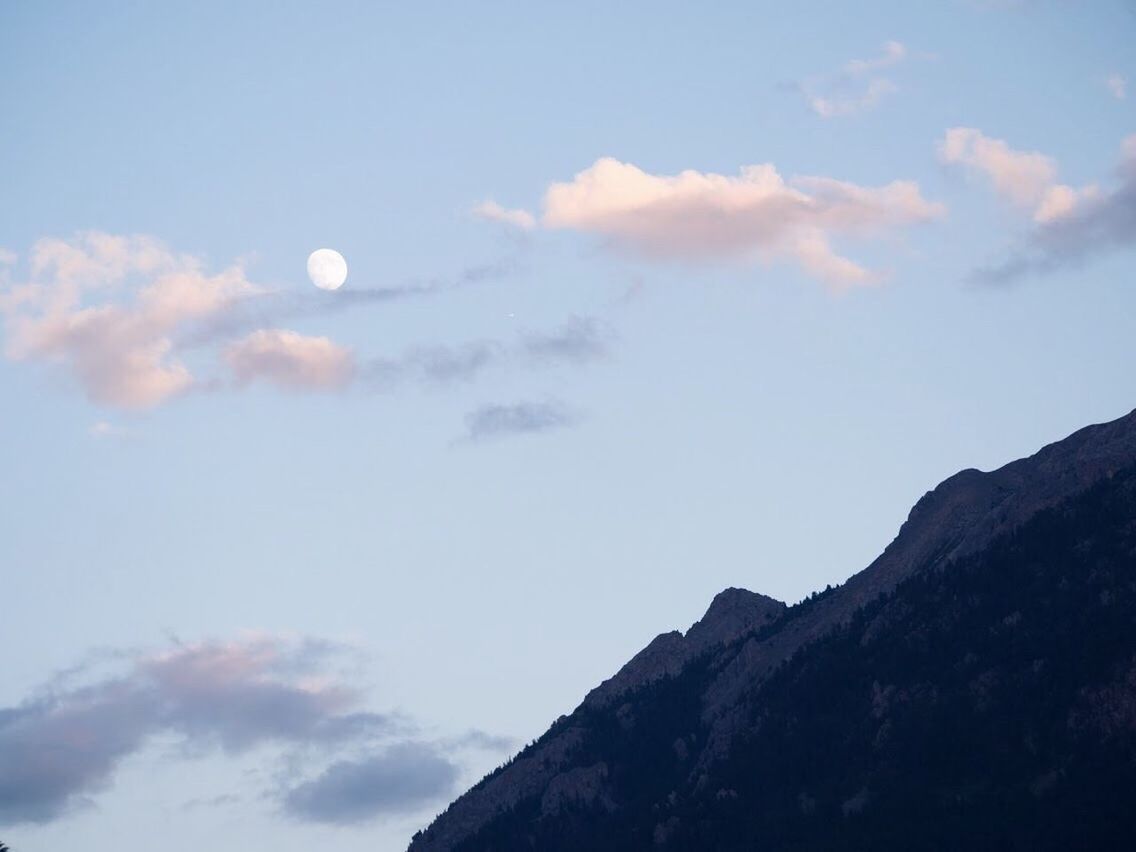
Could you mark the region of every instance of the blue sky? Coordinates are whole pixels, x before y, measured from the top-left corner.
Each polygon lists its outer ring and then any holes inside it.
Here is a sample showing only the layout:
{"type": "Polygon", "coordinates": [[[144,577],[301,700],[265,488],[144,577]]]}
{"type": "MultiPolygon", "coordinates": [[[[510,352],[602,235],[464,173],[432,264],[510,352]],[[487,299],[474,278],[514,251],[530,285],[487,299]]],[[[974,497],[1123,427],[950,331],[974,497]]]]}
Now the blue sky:
{"type": "Polygon", "coordinates": [[[657,633],[692,623],[718,590],[734,584],[792,601],[860,570],[885,546],[922,492],[961,467],[991,468],[1134,406],[1136,141],[1136,12],[1129,3],[905,3],[576,3],[557,10],[525,4],[216,3],[6,3],[0,10],[0,388],[1,556],[5,593],[0,745],[19,787],[0,787],[0,836],[17,850],[164,848],[397,849],[450,797],[541,731],[657,633]],[[334,295],[317,292],[304,271],[308,253],[326,245],[347,257],[349,281],[334,295]]]}

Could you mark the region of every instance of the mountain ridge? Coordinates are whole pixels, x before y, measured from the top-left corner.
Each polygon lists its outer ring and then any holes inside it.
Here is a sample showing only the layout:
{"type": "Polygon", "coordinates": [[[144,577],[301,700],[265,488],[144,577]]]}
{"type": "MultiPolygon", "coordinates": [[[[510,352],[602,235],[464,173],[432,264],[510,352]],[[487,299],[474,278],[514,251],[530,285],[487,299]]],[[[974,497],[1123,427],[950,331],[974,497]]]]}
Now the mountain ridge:
{"type": "Polygon", "coordinates": [[[696,742],[671,744],[690,763],[685,775],[694,791],[714,766],[728,760],[732,748],[751,723],[754,697],[771,675],[801,651],[852,622],[856,614],[912,578],[968,559],[1036,518],[1136,464],[1136,411],[1108,423],[1086,427],[1030,455],[989,472],[967,469],[947,478],[917,501],[895,537],[878,558],[839,587],[801,606],[789,608],[770,598],[734,588],[720,593],[702,618],[685,633],[662,633],[607,681],[594,688],[571,716],[563,717],[537,743],[454,802],[434,823],[411,842],[411,852],[478,848],[475,838],[501,817],[534,802],[534,819],[553,820],[572,808],[619,809],[608,760],[580,766],[577,756],[606,724],[633,730],[637,713],[652,709],[642,701],[624,702],[630,694],[667,688],[667,683],[701,666],[706,673],[696,707],[683,709],[695,714],[701,731],[696,742]]]}

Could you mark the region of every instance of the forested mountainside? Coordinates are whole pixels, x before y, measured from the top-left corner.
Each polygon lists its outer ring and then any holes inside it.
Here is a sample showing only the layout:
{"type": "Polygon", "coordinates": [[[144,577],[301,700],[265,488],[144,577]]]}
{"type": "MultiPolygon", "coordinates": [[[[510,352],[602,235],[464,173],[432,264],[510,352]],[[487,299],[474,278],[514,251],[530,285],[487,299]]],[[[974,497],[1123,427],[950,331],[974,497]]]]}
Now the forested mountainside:
{"type": "Polygon", "coordinates": [[[517,757],[460,798],[411,844],[411,850],[590,850],[1021,849],[1136,848],[1136,541],[1136,417],[1087,429],[990,474],[965,470],[923,497],[886,553],[849,582],[792,607],[740,590],[727,590],[688,634],[664,634],[517,757]]]}

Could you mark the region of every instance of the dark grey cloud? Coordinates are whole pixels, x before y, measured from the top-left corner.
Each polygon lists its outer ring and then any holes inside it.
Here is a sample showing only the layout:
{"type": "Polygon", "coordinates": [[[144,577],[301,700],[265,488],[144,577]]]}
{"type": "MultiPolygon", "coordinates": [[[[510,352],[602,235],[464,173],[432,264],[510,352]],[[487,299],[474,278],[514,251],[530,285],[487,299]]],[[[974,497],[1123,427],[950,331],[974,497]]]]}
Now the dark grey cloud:
{"type": "MultiPolygon", "coordinates": [[[[347,683],[358,678],[358,651],[321,640],[261,636],[229,642],[175,643],[161,654],[104,650],[50,678],[44,688],[17,706],[0,709],[0,825],[49,822],[93,801],[91,797],[108,787],[120,762],[145,747],[154,735],[178,736],[185,752],[212,750],[230,754],[272,745],[267,758],[278,762],[283,773],[267,794],[294,818],[324,822],[351,822],[388,813],[409,811],[451,793],[461,771],[452,755],[468,749],[507,751],[513,740],[474,729],[454,738],[426,742],[416,735],[417,727],[401,716],[359,711],[362,695],[347,683]],[[315,778],[296,784],[312,761],[325,763],[345,753],[357,756],[334,762],[315,778]]],[[[264,798],[230,793],[184,802],[185,808],[216,807],[264,798]]]]}
{"type": "MultiPolygon", "coordinates": [[[[151,730],[150,715],[134,695],[122,695],[115,702],[95,691],[84,695],[76,695],[74,705],[47,700],[0,711],[0,794],[0,824],[49,821],[82,801],[83,794],[94,792],[105,785],[118,761],[138,748],[142,739],[151,730]]],[[[108,685],[108,691],[117,691],[122,685],[108,685]]]]}
{"type": "Polygon", "coordinates": [[[546,367],[564,364],[580,364],[601,359],[609,354],[613,334],[607,326],[593,317],[573,317],[563,325],[550,331],[522,333],[512,344],[495,341],[475,341],[453,346],[426,346],[410,349],[400,357],[372,359],[362,370],[363,378],[374,386],[385,389],[406,381],[440,384],[472,380],[487,370],[507,366],[546,367]]]}
{"type": "Polygon", "coordinates": [[[466,431],[463,440],[469,442],[479,442],[513,435],[538,433],[569,426],[577,422],[578,417],[557,401],[540,402],[521,402],[513,404],[493,404],[480,407],[467,414],[465,419],[466,431]]]}
{"type": "Polygon", "coordinates": [[[96,678],[91,672],[85,683],[75,684],[83,673],[73,672],[18,706],[0,709],[0,823],[45,822],[60,816],[108,783],[121,759],[141,749],[153,734],[179,734],[190,748],[218,748],[233,754],[267,742],[327,747],[396,732],[402,723],[392,717],[353,710],[362,697],[352,688],[326,680],[330,653],[325,646],[265,637],[235,642],[179,646],[166,653],[136,657],[123,673],[96,678]],[[310,675],[324,676],[314,686],[310,675]]]}
{"type": "Polygon", "coordinates": [[[460,773],[459,768],[436,745],[422,742],[407,742],[394,745],[376,754],[356,759],[335,762],[313,780],[299,784],[284,795],[282,802],[285,813],[306,821],[341,824],[356,823],[394,813],[412,812],[427,804],[449,797],[453,792],[460,773]]]}
{"type": "Polygon", "coordinates": [[[517,348],[519,356],[532,363],[580,363],[601,359],[607,355],[613,334],[603,323],[593,317],[575,316],[553,332],[523,334],[517,348]]]}
{"type": "Polygon", "coordinates": [[[1101,255],[1111,252],[1136,247],[1136,134],[1125,141],[1124,152],[1116,186],[1111,189],[1082,199],[1070,213],[1036,226],[1027,236],[1021,248],[1002,263],[976,270],[971,276],[974,281],[985,284],[1001,284],[1010,283],[1028,275],[1042,275],[1082,265],[1101,255]]]}

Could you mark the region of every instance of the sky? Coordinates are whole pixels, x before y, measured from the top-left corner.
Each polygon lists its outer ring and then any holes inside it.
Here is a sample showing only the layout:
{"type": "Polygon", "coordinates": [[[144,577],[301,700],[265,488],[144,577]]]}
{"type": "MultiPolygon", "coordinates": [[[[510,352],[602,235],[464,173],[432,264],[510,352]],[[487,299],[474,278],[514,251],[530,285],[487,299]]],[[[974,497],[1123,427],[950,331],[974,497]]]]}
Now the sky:
{"type": "Polygon", "coordinates": [[[1136,52],[1136,6],[1129,2],[605,3],[7,2],[0,9],[0,552],[5,615],[0,624],[0,836],[15,852],[276,849],[398,850],[453,797],[535,737],[658,633],[691,625],[720,589],[736,585],[792,602],[863,569],[887,545],[920,495],[960,468],[990,469],[1136,406],[1136,52]],[[340,251],[349,266],[344,287],[327,293],[309,282],[305,261],[319,247],[340,251]]]}

